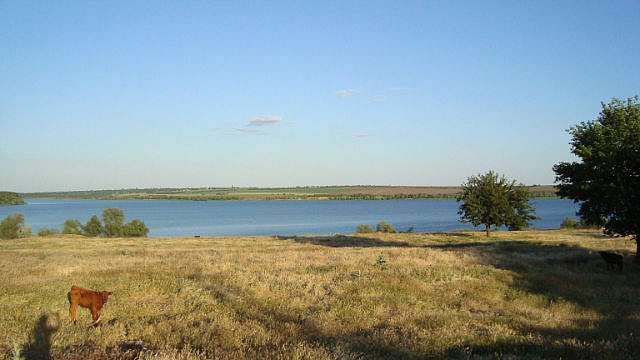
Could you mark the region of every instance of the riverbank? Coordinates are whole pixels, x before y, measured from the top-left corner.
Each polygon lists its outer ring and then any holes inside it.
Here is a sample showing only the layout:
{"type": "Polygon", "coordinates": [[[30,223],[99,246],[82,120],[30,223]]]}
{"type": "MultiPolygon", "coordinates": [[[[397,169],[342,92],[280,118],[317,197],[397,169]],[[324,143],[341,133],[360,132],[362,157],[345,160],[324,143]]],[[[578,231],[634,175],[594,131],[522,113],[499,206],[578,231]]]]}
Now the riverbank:
{"type": "Polygon", "coordinates": [[[142,359],[157,353],[159,359],[236,358],[300,358],[323,359],[388,358],[492,358],[501,357],[554,358],[631,358],[639,356],[637,327],[640,316],[640,304],[632,300],[640,297],[640,271],[629,262],[635,245],[623,239],[609,239],[594,231],[555,231],[497,232],[489,239],[476,232],[425,234],[372,234],[365,237],[351,236],[317,237],[242,237],[123,239],[56,237],[0,241],[0,294],[0,348],[8,359],[13,348],[33,357],[49,355],[63,359],[114,357],[126,358],[125,347],[143,347],[149,350],[142,359]],[[77,326],[68,324],[66,291],[73,285],[114,291],[114,296],[104,309],[101,329],[90,328],[90,314],[82,309],[77,326]],[[606,249],[625,254],[628,266],[621,272],[608,271],[596,251],[606,249]]]}
{"type": "MultiPolygon", "coordinates": [[[[51,192],[24,193],[24,196],[30,198],[58,198],[108,200],[137,200],[141,199],[188,200],[198,201],[217,200],[380,200],[403,199],[454,199],[462,189],[455,186],[436,187],[420,186],[320,186],[312,187],[272,188],[168,188],[146,189],[99,190],[89,191],[51,192]]],[[[541,198],[556,197],[556,189],[550,185],[527,186],[533,198],[541,198]]]]}

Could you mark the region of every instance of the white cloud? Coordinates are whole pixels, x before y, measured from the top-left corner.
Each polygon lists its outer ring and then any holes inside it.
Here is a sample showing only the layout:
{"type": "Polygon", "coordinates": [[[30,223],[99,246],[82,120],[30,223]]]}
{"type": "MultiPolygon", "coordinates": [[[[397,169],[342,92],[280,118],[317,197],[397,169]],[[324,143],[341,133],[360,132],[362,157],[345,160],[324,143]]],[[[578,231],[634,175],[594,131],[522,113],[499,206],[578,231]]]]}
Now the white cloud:
{"type": "Polygon", "coordinates": [[[270,116],[266,115],[268,116],[258,116],[251,118],[247,124],[244,126],[255,126],[253,127],[262,126],[267,126],[279,124],[282,120],[282,118],[278,116],[270,116]]]}
{"type": "Polygon", "coordinates": [[[357,92],[356,90],[352,89],[344,89],[336,92],[336,95],[341,98],[348,98],[354,96],[357,92]]]}
{"type": "Polygon", "coordinates": [[[257,129],[256,129],[244,127],[242,128],[237,128],[233,129],[236,133],[237,134],[256,135],[265,135],[268,133],[267,132],[257,129]]]}

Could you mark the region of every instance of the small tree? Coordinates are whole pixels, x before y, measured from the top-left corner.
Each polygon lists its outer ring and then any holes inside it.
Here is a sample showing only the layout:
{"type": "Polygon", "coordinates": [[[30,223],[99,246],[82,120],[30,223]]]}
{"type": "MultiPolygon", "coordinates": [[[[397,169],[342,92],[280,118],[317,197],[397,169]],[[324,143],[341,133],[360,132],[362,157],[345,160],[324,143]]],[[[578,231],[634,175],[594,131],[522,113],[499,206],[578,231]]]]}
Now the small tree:
{"type": "Polygon", "coordinates": [[[535,211],[529,202],[530,194],[529,190],[523,186],[512,186],[516,184],[513,182],[508,193],[508,201],[512,210],[509,214],[509,216],[505,224],[510,231],[522,230],[528,228],[531,221],[532,221],[538,218],[534,215],[535,211]]]}
{"type": "Polygon", "coordinates": [[[579,162],[562,162],[555,165],[553,169],[556,174],[556,179],[559,197],[572,199],[580,204],[579,215],[586,224],[602,226],[607,234],[614,236],[631,236],[636,242],[637,247],[635,261],[640,263],[640,98],[636,97],[625,100],[614,99],[607,104],[603,103],[601,112],[595,120],[578,124],[568,131],[572,135],[571,152],[579,158],[579,162]]]}
{"type": "Polygon", "coordinates": [[[25,226],[24,217],[22,214],[13,214],[8,216],[0,222],[0,238],[5,239],[12,239],[30,236],[31,234],[31,230],[29,227],[25,226]]]}
{"type": "Polygon", "coordinates": [[[82,234],[82,225],[80,221],[76,219],[69,219],[64,222],[63,227],[62,233],[67,234],[74,234],[78,235],[82,234]]]}
{"type": "Polygon", "coordinates": [[[122,210],[118,208],[105,208],[103,212],[104,232],[107,237],[118,237],[124,235],[124,214],[122,210]]]}
{"type": "Polygon", "coordinates": [[[149,230],[146,226],[141,220],[136,219],[124,225],[123,234],[128,237],[147,237],[149,230]]]}
{"type": "Polygon", "coordinates": [[[492,226],[498,227],[505,226],[512,230],[528,227],[530,221],[535,219],[533,208],[528,203],[529,193],[523,185],[516,185],[515,181],[510,182],[505,178],[492,171],[487,173],[469,177],[467,182],[462,185],[462,193],[458,196],[457,201],[462,202],[458,212],[461,217],[461,221],[470,223],[475,226],[484,225],[487,237],[490,236],[490,231],[492,226]]]}
{"type": "Polygon", "coordinates": [[[93,215],[87,222],[83,227],[82,230],[83,235],[92,237],[96,237],[101,235],[104,233],[104,229],[102,223],[101,223],[99,218],[95,215],[93,215]]]}
{"type": "Polygon", "coordinates": [[[361,224],[357,226],[356,231],[356,232],[360,234],[369,233],[373,233],[374,231],[373,227],[371,225],[365,224],[361,224]]]}
{"type": "Polygon", "coordinates": [[[579,223],[577,219],[567,217],[567,218],[564,219],[560,226],[561,229],[574,229],[578,227],[579,223]]]}
{"type": "Polygon", "coordinates": [[[384,221],[382,221],[377,224],[376,229],[377,232],[388,233],[396,233],[396,231],[395,227],[391,224],[384,221]]]}

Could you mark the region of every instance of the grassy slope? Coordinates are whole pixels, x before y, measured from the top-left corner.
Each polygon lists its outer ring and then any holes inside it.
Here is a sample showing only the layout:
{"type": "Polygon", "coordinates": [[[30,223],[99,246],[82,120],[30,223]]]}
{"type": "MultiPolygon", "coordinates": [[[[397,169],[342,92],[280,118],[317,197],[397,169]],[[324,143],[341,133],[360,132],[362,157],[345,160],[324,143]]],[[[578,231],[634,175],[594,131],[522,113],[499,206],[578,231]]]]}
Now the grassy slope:
{"type": "MultiPolygon", "coordinates": [[[[336,199],[382,199],[405,198],[453,198],[460,192],[460,187],[376,186],[329,186],[324,187],[270,188],[209,188],[131,189],[64,192],[30,193],[24,195],[28,197],[76,198],[95,199],[170,199],[193,200],[264,200],[287,199],[313,200],[336,199]]],[[[552,197],[556,194],[554,186],[530,186],[529,189],[533,197],[552,197]]]]}
{"type": "Polygon", "coordinates": [[[371,235],[366,238],[344,237],[317,237],[278,239],[268,237],[137,239],[35,238],[0,242],[0,349],[9,356],[10,347],[21,348],[33,358],[48,354],[64,358],[113,355],[124,341],[141,339],[164,359],[209,357],[228,358],[423,358],[428,357],[479,358],[512,357],[523,358],[639,358],[638,329],[640,322],[640,270],[629,264],[622,273],[608,271],[594,250],[611,248],[630,256],[633,244],[622,239],[610,240],[590,231],[501,232],[488,241],[478,233],[371,235]],[[66,292],[72,284],[116,292],[103,313],[104,326],[91,329],[89,311],[80,311],[78,325],[68,324],[66,292]],[[383,266],[375,265],[380,254],[387,263],[383,266]]]}

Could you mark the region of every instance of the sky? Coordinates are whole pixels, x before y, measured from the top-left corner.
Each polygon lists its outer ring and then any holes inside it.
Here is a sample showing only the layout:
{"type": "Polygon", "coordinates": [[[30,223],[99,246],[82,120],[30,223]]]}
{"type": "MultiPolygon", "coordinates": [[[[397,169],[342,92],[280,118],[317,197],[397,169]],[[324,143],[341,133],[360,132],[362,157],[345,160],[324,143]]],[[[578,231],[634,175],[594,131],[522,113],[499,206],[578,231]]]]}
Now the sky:
{"type": "Polygon", "coordinates": [[[472,175],[493,170],[526,184],[553,184],[553,163],[572,160],[566,128],[597,117],[601,102],[640,94],[640,1],[239,1],[100,1],[56,2],[0,0],[0,190],[23,192],[158,187],[331,185],[336,184],[419,185],[459,185],[472,175]]]}

